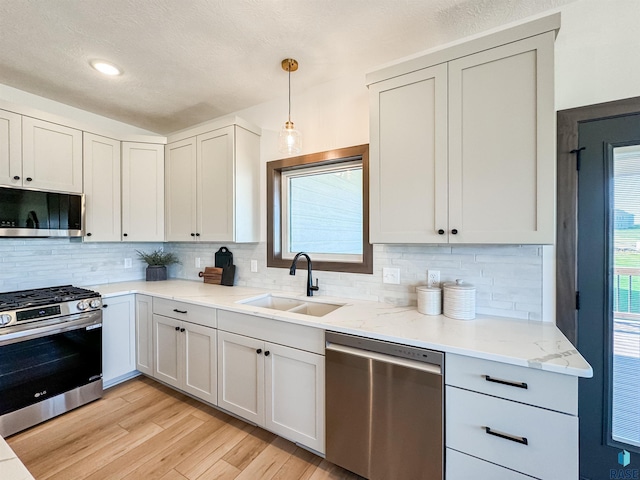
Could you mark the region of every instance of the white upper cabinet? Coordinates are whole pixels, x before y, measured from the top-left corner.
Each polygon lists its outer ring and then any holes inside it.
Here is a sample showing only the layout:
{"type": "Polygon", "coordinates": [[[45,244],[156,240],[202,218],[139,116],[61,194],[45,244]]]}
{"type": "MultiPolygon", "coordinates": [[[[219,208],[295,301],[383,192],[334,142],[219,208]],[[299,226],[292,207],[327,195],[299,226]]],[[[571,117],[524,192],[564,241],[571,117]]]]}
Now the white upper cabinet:
{"type": "Polygon", "coordinates": [[[204,132],[202,127],[177,135],[178,140],[170,142],[166,147],[166,241],[198,241],[259,242],[259,188],[260,135],[240,125],[232,124],[204,132]]]}
{"type": "Polygon", "coordinates": [[[13,186],[22,186],[22,155],[21,132],[21,116],[11,112],[0,110],[0,185],[13,186]]]}
{"type": "Polygon", "coordinates": [[[370,239],[372,243],[463,243],[552,244],[555,240],[555,125],[553,83],[553,54],[555,31],[559,26],[559,16],[550,16],[512,29],[439,50],[369,74],[371,128],[370,137],[370,198],[370,239]]]}
{"type": "Polygon", "coordinates": [[[449,63],[449,242],[454,243],[555,243],[555,122],[553,80],[553,61],[554,31],[458,59],[449,63]],[[452,235],[455,228],[458,235],[452,235]]]}
{"type": "Polygon", "coordinates": [[[119,141],[84,132],[83,141],[84,163],[85,223],[85,241],[121,241],[121,145],[119,141]]]}
{"type": "Polygon", "coordinates": [[[5,111],[0,111],[0,184],[9,186],[24,187],[63,192],[82,193],[83,188],[82,165],[82,131],[5,111]]]}
{"type": "Polygon", "coordinates": [[[447,193],[448,189],[447,164],[447,66],[443,64],[375,84],[370,87],[371,136],[370,141],[370,242],[375,243],[437,243],[443,241],[437,230],[447,226],[447,193]]]}
{"type": "Polygon", "coordinates": [[[122,142],[122,241],[164,241],[164,146],[155,144],[122,142]]]}

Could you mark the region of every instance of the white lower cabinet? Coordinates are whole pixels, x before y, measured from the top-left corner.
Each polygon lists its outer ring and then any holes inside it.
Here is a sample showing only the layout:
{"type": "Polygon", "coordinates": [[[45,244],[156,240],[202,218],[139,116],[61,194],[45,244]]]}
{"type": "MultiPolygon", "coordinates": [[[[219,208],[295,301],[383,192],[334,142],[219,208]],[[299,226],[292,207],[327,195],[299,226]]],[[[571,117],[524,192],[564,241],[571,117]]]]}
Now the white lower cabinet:
{"type": "Polygon", "coordinates": [[[147,295],[137,294],[135,306],[136,318],[135,326],[136,350],[136,369],[142,373],[152,376],[154,372],[153,353],[153,297],[147,295]]]}
{"type": "Polygon", "coordinates": [[[168,384],[193,395],[212,404],[217,404],[216,361],[216,329],[154,314],[153,319],[154,361],[154,377],[168,384]]]}
{"type": "Polygon", "coordinates": [[[530,480],[533,478],[503,467],[448,448],[446,450],[446,478],[449,480],[466,480],[470,479],[487,480],[530,480]]]}
{"type": "Polygon", "coordinates": [[[242,314],[220,311],[218,321],[218,363],[219,367],[218,384],[218,406],[244,418],[288,439],[321,453],[325,452],[324,417],[324,331],[316,329],[242,314]],[[288,340],[293,340],[297,336],[300,340],[296,346],[300,344],[311,347],[312,352],[280,344],[288,340]],[[221,330],[236,330],[236,334],[221,330]],[[248,336],[252,331],[252,325],[255,337],[248,336]]]}
{"type": "Polygon", "coordinates": [[[105,387],[109,387],[134,376],[136,372],[135,312],[134,295],[126,295],[118,297],[107,298],[103,300],[102,350],[103,372],[103,383],[105,387]]]}
{"type": "Polygon", "coordinates": [[[578,444],[577,381],[575,377],[456,355],[447,354],[445,380],[446,416],[446,480],[459,480],[474,478],[490,480],[532,478],[544,480],[578,479],[578,444]]]}

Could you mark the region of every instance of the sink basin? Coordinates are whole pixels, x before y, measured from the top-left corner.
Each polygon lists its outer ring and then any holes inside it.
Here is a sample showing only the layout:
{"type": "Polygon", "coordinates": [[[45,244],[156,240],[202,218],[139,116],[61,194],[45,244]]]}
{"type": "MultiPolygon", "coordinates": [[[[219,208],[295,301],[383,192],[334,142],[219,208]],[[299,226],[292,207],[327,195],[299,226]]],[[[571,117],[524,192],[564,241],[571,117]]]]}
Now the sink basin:
{"type": "Polygon", "coordinates": [[[285,297],[273,296],[270,293],[259,297],[253,298],[239,302],[248,305],[256,306],[275,310],[286,311],[296,307],[303,306],[304,302],[285,297]]]}
{"type": "Polygon", "coordinates": [[[263,308],[319,317],[323,316],[343,306],[342,304],[337,304],[318,301],[303,301],[286,297],[269,294],[259,296],[237,302],[242,304],[260,307],[263,308]]]}

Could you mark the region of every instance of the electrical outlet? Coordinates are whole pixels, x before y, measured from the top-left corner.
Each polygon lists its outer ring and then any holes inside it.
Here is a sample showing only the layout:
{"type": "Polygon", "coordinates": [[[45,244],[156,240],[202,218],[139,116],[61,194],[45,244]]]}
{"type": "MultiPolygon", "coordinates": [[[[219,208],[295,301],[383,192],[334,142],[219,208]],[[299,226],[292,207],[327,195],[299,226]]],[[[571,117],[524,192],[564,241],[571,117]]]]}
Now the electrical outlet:
{"type": "Polygon", "coordinates": [[[125,258],[124,261],[124,267],[125,269],[132,268],[132,259],[130,258],[125,258]]]}
{"type": "Polygon", "coordinates": [[[440,271],[431,270],[427,270],[427,283],[428,287],[438,287],[440,284],[440,271]]]}
{"type": "Polygon", "coordinates": [[[201,259],[200,257],[196,257],[195,260],[195,267],[197,268],[201,268],[201,259]]]}
{"type": "Polygon", "coordinates": [[[390,284],[400,284],[400,268],[383,268],[383,283],[390,284]]]}
{"type": "Polygon", "coordinates": [[[257,260],[253,259],[250,262],[250,271],[253,273],[257,273],[258,271],[258,264],[257,260]]]}

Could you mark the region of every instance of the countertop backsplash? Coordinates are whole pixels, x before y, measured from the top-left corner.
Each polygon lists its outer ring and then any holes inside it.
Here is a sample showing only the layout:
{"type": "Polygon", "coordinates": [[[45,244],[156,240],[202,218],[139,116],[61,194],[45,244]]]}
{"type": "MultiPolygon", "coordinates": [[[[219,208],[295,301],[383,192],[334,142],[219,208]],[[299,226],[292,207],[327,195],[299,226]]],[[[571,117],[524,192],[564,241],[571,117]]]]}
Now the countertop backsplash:
{"type": "MultiPolygon", "coordinates": [[[[471,246],[427,245],[374,245],[374,270],[372,275],[318,271],[314,271],[314,279],[318,277],[320,290],[315,294],[385,302],[400,306],[413,306],[417,304],[415,286],[427,284],[427,269],[439,270],[442,282],[461,278],[477,287],[476,313],[532,320],[541,320],[542,304],[542,247],[535,245],[475,245],[471,246]],[[383,284],[382,271],[384,267],[400,268],[400,285],[383,284]]],[[[236,284],[249,287],[270,288],[298,293],[304,292],[306,281],[306,270],[300,268],[296,276],[290,276],[287,268],[266,268],[266,244],[225,244],[233,253],[237,271],[236,284]],[[258,262],[258,273],[249,271],[252,258],[258,262]]],[[[178,255],[182,262],[172,273],[175,278],[186,279],[198,279],[198,272],[204,270],[204,266],[213,266],[214,253],[222,244],[203,244],[173,243],[164,247],[178,255]],[[196,258],[200,258],[202,268],[195,268],[196,258]]]]}
{"type": "MultiPolygon", "coordinates": [[[[440,270],[442,282],[461,278],[477,287],[476,312],[483,314],[541,321],[542,303],[542,247],[534,245],[483,245],[461,246],[439,245],[374,245],[374,270],[372,275],[314,271],[314,278],[319,278],[320,291],[316,294],[385,302],[399,306],[416,306],[415,286],[426,284],[427,269],[440,270]],[[400,285],[382,283],[382,271],[384,267],[400,268],[400,285]]],[[[0,239],[0,292],[67,284],[90,285],[144,279],[146,265],[138,258],[136,250],[149,251],[162,247],[177,254],[183,264],[169,266],[169,278],[198,280],[198,272],[214,264],[214,254],[223,244],[233,252],[236,269],[236,284],[299,293],[305,291],[306,271],[300,270],[296,276],[290,276],[287,268],[266,268],[266,244],[201,243],[86,243],[79,239],[0,239]],[[249,271],[252,258],[258,262],[258,273],[249,271]],[[124,268],[124,258],[132,258],[132,268],[124,268]],[[195,268],[195,258],[201,258],[201,268],[195,268]]]]}

